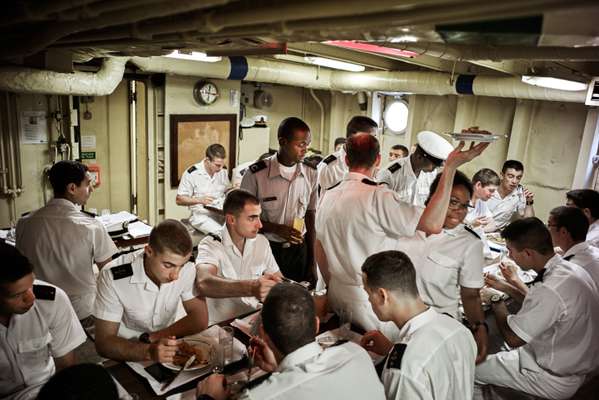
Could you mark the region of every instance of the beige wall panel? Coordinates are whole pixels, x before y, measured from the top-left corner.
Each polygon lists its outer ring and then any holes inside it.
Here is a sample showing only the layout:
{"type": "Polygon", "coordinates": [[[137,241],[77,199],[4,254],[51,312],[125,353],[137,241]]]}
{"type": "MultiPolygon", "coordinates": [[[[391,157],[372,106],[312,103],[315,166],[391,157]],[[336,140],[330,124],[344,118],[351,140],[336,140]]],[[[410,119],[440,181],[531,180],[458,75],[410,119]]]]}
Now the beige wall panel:
{"type": "Polygon", "coordinates": [[[360,110],[356,95],[339,92],[331,92],[331,107],[329,116],[326,118],[330,121],[329,124],[330,128],[328,132],[328,140],[325,146],[325,153],[330,154],[334,149],[334,140],[338,137],[346,137],[346,125],[352,117],[358,115],[366,115],[366,111],[360,110]]]}
{"type": "Polygon", "coordinates": [[[144,83],[139,81],[136,83],[137,99],[136,107],[137,139],[136,153],[137,185],[137,215],[143,219],[147,220],[149,216],[148,208],[149,202],[148,173],[149,160],[148,153],[148,134],[146,114],[146,87],[144,83]]]}

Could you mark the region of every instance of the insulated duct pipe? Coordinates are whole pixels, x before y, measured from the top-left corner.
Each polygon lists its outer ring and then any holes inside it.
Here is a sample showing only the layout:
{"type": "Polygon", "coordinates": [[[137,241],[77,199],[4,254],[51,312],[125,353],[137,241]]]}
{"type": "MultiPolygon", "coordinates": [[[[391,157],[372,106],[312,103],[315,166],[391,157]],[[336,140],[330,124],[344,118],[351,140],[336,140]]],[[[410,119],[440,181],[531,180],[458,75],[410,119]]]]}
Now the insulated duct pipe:
{"type": "Polygon", "coordinates": [[[71,73],[61,73],[50,71],[19,67],[0,67],[0,90],[21,93],[36,93],[62,95],[100,96],[112,94],[122,79],[127,58],[106,58],[100,70],[96,73],[77,72],[71,73]]]}
{"type": "Polygon", "coordinates": [[[456,75],[453,80],[451,74],[439,72],[388,72],[380,71],[358,72],[344,72],[319,67],[237,56],[224,58],[221,62],[210,63],[159,57],[146,58],[134,57],[130,60],[143,71],[149,72],[201,77],[205,78],[243,80],[288,85],[314,89],[348,91],[394,91],[430,95],[471,95],[584,103],[586,98],[586,91],[573,92],[539,87],[523,83],[520,77],[500,77],[494,76],[456,75]]]}

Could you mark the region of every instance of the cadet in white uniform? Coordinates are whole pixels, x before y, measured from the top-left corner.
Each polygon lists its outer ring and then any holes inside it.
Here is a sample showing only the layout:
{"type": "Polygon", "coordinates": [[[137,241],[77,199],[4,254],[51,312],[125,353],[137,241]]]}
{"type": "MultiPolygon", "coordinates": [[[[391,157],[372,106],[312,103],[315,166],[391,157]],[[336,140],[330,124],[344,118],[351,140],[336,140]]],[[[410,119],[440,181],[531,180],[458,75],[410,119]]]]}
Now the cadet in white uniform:
{"type": "Polygon", "coordinates": [[[0,257],[4,266],[0,270],[0,372],[0,397],[14,399],[34,399],[42,385],[59,369],[75,364],[73,350],[85,342],[86,336],[64,291],[53,285],[34,279],[31,263],[13,247],[2,243],[0,247],[0,257]]]}
{"type": "Polygon", "coordinates": [[[267,239],[257,231],[261,228],[260,215],[261,211],[258,198],[243,190],[234,190],[227,195],[223,208],[226,224],[220,234],[206,237],[199,245],[196,261],[198,288],[207,301],[209,316],[209,324],[217,323],[257,309],[260,301],[264,300],[269,291],[281,278],[278,266],[273,256],[267,239]]]}
{"type": "MultiPolygon", "coordinates": [[[[272,399],[303,400],[308,398],[319,399],[359,400],[368,399],[385,399],[384,393],[370,357],[363,349],[351,342],[333,346],[323,350],[315,340],[315,336],[318,329],[318,320],[315,314],[314,303],[308,291],[296,285],[283,283],[275,286],[266,298],[262,312],[261,339],[257,338],[252,339],[251,344],[256,353],[255,359],[258,366],[268,372],[272,372],[269,378],[257,386],[241,394],[240,399],[272,399]]],[[[213,375],[198,384],[197,394],[201,400],[206,395],[216,400],[225,399],[224,375],[213,375]]]]}
{"type": "Polygon", "coordinates": [[[152,230],[148,244],[143,251],[125,255],[116,260],[102,271],[99,280],[94,314],[96,318],[96,349],[101,356],[121,361],[132,361],[151,360],[159,362],[171,362],[177,348],[174,337],[182,337],[202,331],[206,328],[208,320],[205,300],[194,295],[195,269],[193,263],[188,262],[192,248],[191,239],[185,227],[177,220],[164,220],[152,230]],[[178,303],[183,303],[187,316],[175,322],[178,303]]]}
{"type": "Polygon", "coordinates": [[[279,151],[273,156],[253,164],[243,178],[241,188],[248,191],[259,199],[262,210],[263,231],[270,243],[273,254],[283,275],[297,281],[316,281],[316,275],[313,248],[315,239],[314,220],[317,198],[317,170],[302,161],[311,140],[310,128],[299,118],[291,117],[282,121],[278,129],[279,151]],[[301,227],[294,223],[300,221],[301,227]]]}
{"type": "Polygon", "coordinates": [[[54,198],[44,207],[20,219],[16,229],[16,245],[20,252],[28,258],[33,265],[37,277],[60,287],[67,293],[79,319],[83,320],[92,314],[96,288],[96,279],[93,269],[94,262],[101,268],[112,259],[118,250],[102,224],[91,215],[81,211],[79,207],[85,205],[94,189],[85,165],[74,161],[60,161],[51,168],[49,176],[54,192],[54,198]]]}
{"type": "MultiPolygon", "coordinates": [[[[329,188],[333,186],[342,180],[349,170],[345,160],[346,152],[344,143],[341,148],[328,156],[318,165],[318,183],[321,195],[329,188]]],[[[378,126],[376,122],[370,118],[363,116],[354,116],[349,121],[346,128],[346,139],[357,133],[361,132],[368,133],[372,135],[376,135],[378,126]]]]}
{"type": "Polygon", "coordinates": [[[410,260],[404,253],[396,251],[387,251],[371,255],[362,266],[364,286],[373,309],[381,320],[394,322],[400,330],[395,346],[378,331],[367,332],[362,339],[362,346],[381,355],[388,354],[382,374],[382,378],[387,399],[472,399],[476,348],[471,332],[457,321],[426,306],[419,297],[416,282],[416,272],[410,260]]]}
{"type": "Polygon", "coordinates": [[[589,229],[585,240],[592,246],[599,248],[599,192],[589,189],[580,189],[578,190],[573,190],[566,193],[567,199],[566,206],[575,206],[582,210],[586,216],[589,222],[589,229]]]}
{"type": "Polygon", "coordinates": [[[488,384],[509,388],[539,397],[553,399],[566,399],[571,397],[583,383],[585,376],[599,366],[599,293],[589,274],[577,265],[564,260],[554,253],[550,233],[538,218],[526,218],[510,223],[502,233],[511,258],[522,268],[535,270],[538,274],[525,297],[521,308],[517,314],[510,315],[500,295],[491,297],[492,307],[499,330],[506,342],[513,350],[490,355],[486,361],[476,367],[476,381],[480,384],[488,384]]]}
{"type": "Polygon", "coordinates": [[[496,230],[495,222],[493,218],[493,214],[486,203],[497,190],[500,183],[499,175],[492,170],[487,168],[483,168],[475,173],[472,179],[473,193],[471,203],[473,207],[469,208],[468,213],[464,221],[468,225],[475,229],[482,238],[485,232],[492,232],[496,230]]]}
{"type": "Polygon", "coordinates": [[[501,229],[515,219],[525,217],[534,217],[534,194],[520,185],[520,182],[523,176],[524,167],[522,163],[516,160],[506,160],[502,166],[501,179],[499,187],[492,195],[487,202],[487,206],[491,210],[495,224],[495,229],[501,229]]]}
{"type": "Polygon", "coordinates": [[[402,201],[415,205],[423,206],[429,195],[429,189],[432,182],[437,175],[437,171],[454,147],[446,140],[436,133],[429,131],[423,131],[417,134],[418,144],[415,151],[410,156],[398,159],[385,169],[379,172],[377,179],[379,183],[387,185],[388,188],[398,193],[402,201]]]}
{"type": "Polygon", "coordinates": [[[224,168],[226,153],[224,147],[219,144],[211,144],[206,150],[206,158],[186,170],[181,178],[178,189],[176,199],[177,205],[188,206],[191,212],[190,223],[194,228],[203,233],[212,233],[220,231],[223,223],[222,218],[218,213],[207,209],[203,206],[210,206],[223,200],[226,191],[230,186],[230,182],[227,174],[227,170],[224,168]]]}
{"type": "Polygon", "coordinates": [[[476,157],[487,145],[483,144],[465,152],[456,151],[448,159],[439,189],[432,197],[426,209],[403,202],[397,193],[377,184],[371,180],[374,169],[380,161],[379,144],[376,138],[367,134],[357,134],[348,139],[347,147],[350,172],[342,182],[325,193],[319,206],[317,217],[317,247],[318,265],[329,288],[328,299],[330,306],[337,311],[347,308],[352,310],[353,322],[365,329],[386,329],[397,330],[392,324],[383,324],[374,315],[362,288],[360,266],[368,256],[380,251],[395,249],[407,237],[412,237],[417,229],[427,233],[437,233],[441,231],[447,210],[451,181],[458,166],[476,157]]]}

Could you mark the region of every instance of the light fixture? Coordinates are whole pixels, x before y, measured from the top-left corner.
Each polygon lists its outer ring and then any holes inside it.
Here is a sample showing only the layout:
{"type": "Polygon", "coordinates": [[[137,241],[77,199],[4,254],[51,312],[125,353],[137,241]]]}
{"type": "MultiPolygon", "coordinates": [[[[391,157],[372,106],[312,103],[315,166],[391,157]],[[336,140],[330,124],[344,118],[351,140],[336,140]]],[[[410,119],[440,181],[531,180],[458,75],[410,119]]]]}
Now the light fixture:
{"type": "Polygon", "coordinates": [[[402,134],[407,127],[409,110],[406,102],[402,100],[394,100],[386,109],[384,113],[384,119],[386,127],[396,134],[402,134]]]}
{"type": "Polygon", "coordinates": [[[392,43],[411,43],[418,42],[418,37],[417,37],[413,35],[405,34],[407,35],[402,35],[395,37],[391,38],[390,41],[392,43]]]}
{"type": "Polygon", "coordinates": [[[166,57],[178,59],[207,62],[217,62],[222,60],[222,57],[211,57],[206,55],[206,53],[193,51],[189,53],[182,52],[178,50],[173,50],[170,54],[166,55],[166,57]]]}
{"type": "Polygon", "coordinates": [[[365,70],[365,67],[362,65],[341,61],[322,57],[312,56],[301,56],[289,54],[279,54],[274,56],[275,58],[282,60],[321,66],[335,69],[353,72],[361,72],[365,70]]]}
{"type": "Polygon", "coordinates": [[[547,88],[569,91],[578,91],[587,90],[588,84],[576,81],[569,80],[550,77],[539,76],[535,76],[524,75],[522,78],[522,82],[532,85],[547,88]]]}
{"type": "Polygon", "coordinates": [[[411,58],[415,57],[419,55],[418,53],[412,51],[404,50],[367,43],[354,41],[325,41],[324,44],[365,52],[380,54],[393,57],[406,57],[411,58]]]}

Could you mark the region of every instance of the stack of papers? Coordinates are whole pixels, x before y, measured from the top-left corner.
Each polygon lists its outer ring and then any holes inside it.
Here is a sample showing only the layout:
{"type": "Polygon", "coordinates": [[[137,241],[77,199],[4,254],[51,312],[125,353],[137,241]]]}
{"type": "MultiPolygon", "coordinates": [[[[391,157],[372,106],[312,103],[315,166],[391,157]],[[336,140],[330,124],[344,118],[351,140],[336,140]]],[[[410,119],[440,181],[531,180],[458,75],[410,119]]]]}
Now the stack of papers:
{"type": "Polygon", "coordinates": [[[126,211],[122,211],[118,213],[95,217],[104,225],[108,232],[117,231],[123,229],[123,223],[137,220],[138,218],[137,216],[126,211]]]}
{"type": "Polygon", "coordinates": [[[152,227],[140,221],[136,221],[136,222],[131,223],[127,226],[129,234],[130,235],[134,238],[149,236],[152,229],[152,227]]]}

